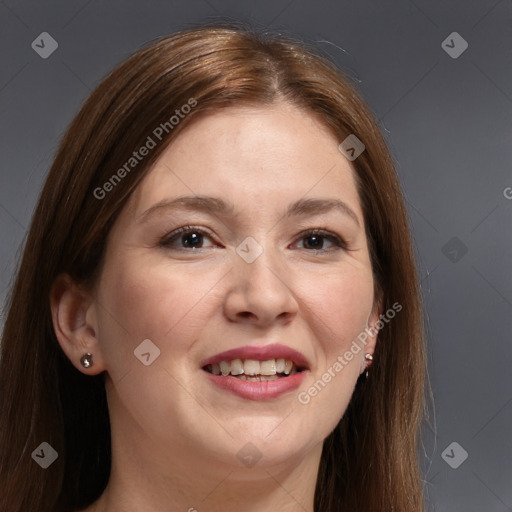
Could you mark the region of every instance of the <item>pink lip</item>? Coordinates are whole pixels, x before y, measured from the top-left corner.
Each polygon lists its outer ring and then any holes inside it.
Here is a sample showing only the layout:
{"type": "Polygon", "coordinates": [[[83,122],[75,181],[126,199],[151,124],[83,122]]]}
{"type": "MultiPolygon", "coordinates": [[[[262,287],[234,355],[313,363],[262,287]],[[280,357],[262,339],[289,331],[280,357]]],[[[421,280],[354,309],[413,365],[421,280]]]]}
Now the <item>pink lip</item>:
{"type": "MultiPolygon", "coordinates": [[[[262,361],[281,358],[293,361],[298,368],[309,368],[307,360],[301,353],[296,350],[281,344],[271,344],[263,346],[246,346],[229,350],[215,355],[205,360],[201,364],[202,368],[210,364],[217,364],[223,361],[230,361],[236,359],[252,359],[262,361]]],[[[271,382],[278,382],[276,381],[268,381],[271,382]]]]}
{"type": "Polygon", "coordinates": [[[205,374],[211,383],[224,390],[243,398],[256,401],[274,399],[299,387],[302,382],[309,367],[308,362],[304,356],[296,350],[281,344],[271,344],[263,346],[244,346],[219,353],[201,362],[201,368],[211,364],[217,364],[223,361],[231,361],[235,359],[252,359],[262,361],[281,358],[291,360],[301,371],[289,376],[270,381],[246,381],[230,375],[226,376],[212,374],[205,370],[205,374]]]}
{"type": "Polygon", "coordinates": [[[282,395],[299,387],[307,371],[305,370],[296,374],[270,381],[245,381],[233,376],[229,376],[215,375],[208,372],[204,372],[211,382],[222,389],[243,398],[256,401],[274,399],[282,395]]]}

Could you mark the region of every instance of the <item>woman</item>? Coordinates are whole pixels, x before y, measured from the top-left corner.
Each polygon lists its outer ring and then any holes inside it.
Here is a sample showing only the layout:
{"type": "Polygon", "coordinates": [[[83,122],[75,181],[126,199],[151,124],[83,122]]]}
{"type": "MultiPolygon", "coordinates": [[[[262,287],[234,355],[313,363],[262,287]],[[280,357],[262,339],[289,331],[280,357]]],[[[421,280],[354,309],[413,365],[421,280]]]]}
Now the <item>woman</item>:
{"type": "Polygon", "coordinates": [[[9,303],[1,347],[0,511],[215,511],[220,510],[401,511],[422,510],[422,489],[417,457],[419,423],[423,408],[424,358],[420,301],[406,213],[393,163],[373,117],[353,88],[332,64],[295,42],[237,27],[209,26],[167,36],[140,50],[115,69],[93,92],[65,134],[39,200],[9,303]]]}

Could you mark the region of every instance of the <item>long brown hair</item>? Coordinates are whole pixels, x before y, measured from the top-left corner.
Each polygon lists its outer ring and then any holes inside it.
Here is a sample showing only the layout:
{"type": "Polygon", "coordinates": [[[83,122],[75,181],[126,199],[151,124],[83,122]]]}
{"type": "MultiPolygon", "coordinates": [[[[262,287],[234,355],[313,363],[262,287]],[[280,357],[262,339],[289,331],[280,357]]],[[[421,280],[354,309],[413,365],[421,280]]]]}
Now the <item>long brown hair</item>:
{"type": "Polygon", "coordinates": [[[346,413],[324,443],[315,496],[315,512],[362,511],[410,512],[423,510],[422,487],[418,460],[419,426],[423,411],[424,373],[423,322],[419,289],[406,211],[394,165],[374,117],[349,82],[329,60],[316,54],[303,43],[238,26],[215,25],[191,29],[162,38],[143,48],[119,65],[92,93],[64,135],[35,210],[17,276],[7,304],[0,359],[0,511],[5,512],[42,512],[71,511],[86,507],[100,496],[108,481],[110,469],[110,429],[103,375],[87,376],[76,370],[61,350],[52,326],[49,297],[55,278],[65,272],[77,282],[91,285],[97,278],[109,229],[132,192],[168,144],[198,113],[238,104],[269,105],[279,98],[318,116],[340,141],[354,133],[367,147],[354,162],[375,280],[375,296],[381,299],[383,312],[398,302],[404,309],[380,331],[369,378],[360,377],[346,413]],[[112,186],[113,190],[100,199],[94,191],[104,186],[149,136],[192,98],[197,103],[180,122],[162,133],[162,139],[146,158],[112,186]],[[58,452],[58,459],[45,471],[32,460],[31,453],[45,440],[58,452]]]}

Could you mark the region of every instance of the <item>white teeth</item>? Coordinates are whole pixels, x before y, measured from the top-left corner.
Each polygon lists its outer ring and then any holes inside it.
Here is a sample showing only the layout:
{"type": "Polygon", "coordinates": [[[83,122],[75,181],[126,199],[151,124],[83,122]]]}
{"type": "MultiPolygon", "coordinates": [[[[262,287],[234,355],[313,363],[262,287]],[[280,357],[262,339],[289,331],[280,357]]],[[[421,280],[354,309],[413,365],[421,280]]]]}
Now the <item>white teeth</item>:
{"type": "Polygon", "coordinates": [[[277,374],[276,373],[276,363],[275,359],[270,359],[272,360],[262,361],[260,364],[260,374],[265,376],[269,376],[277,374]]]}
{"type": "Polygon", "coordinates": [[[265,377],[263,380],[276,380],[270,377],[280,378],[283,374],[290,375],[297,373],[297,369],[294,363],[290,360],[282,358],[261,361],[250,359],[240,360],[242,359],[235,359],[231,361],[223,361],[208,365],[205,369],[215,375],[229,376],[228,375],[236,376],[248,381],[247,377],[252,377],[248,380],[258,380],[260,376],[265,377]]]}
{"type": "Polygon", "coordinates": [[[285,359],[281,358],[280,358],[276,360],[276,372],[279,373],[284,373],[285,369],[286,362],[285,359]]]}
{"type": "Polygon", "coordinates": [[[244,362],[244,371],[245,375],[256,375],[260,373],[260,361],[248,359],[247,358],[244,362]]]}
{"type": "Polygon", "coordinates": [[[241,360],[240,359],[236,359],[232,361],[231,362],[231,374],[236,376],[244,373],[244,366],[241,360]]]}
{"type": "Polygon", "coordinates": [[[230,372],[231,366],[230,368],[230,363],[226,361],[222,361],[218,364],[220,365],[220,370],[223,376],[227,376],[230,372]]]}

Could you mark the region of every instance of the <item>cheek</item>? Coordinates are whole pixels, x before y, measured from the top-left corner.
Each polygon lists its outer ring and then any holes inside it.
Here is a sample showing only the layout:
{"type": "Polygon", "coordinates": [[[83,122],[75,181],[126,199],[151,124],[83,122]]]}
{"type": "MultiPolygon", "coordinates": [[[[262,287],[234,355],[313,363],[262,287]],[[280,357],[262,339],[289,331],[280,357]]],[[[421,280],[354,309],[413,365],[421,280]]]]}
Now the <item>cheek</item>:
{"type": "Polygon", "coordinates": [[[363,332],[373,305],[373,280],[370,272],[361,270],[334,275],[322,280],[323,286],[307,287],[314,292],[308,294],[307,304],[309,326],[313,333],[315,342],[314,349],[314,366],[298,398],[299,403],[309,412],[305,415],[309,418],[322,417],[326,435],[334,428],[344,414],[351,397],[361,369],[361,362],[364,355],[364,346],[352,344],[359,334],[363,332]]]}
{"type": "Polygon", "coordinates": [[[325,355],[332,358],[349,347],[351,343],[364,329],[373,306],[373,280],[370,272],[361,268],[356,271],[342,272],[317,281],[315,286],[311,282],[307,288],[307,297],[304,301],[308,306],[310,322],[321,335],[317,339],[325,355]]]}
{"type": "Polygon", "coordinates": [[[163,352],[171,345],[175,355],[186,351],[191,343],[195,340],[206,320],[216,284],[223,275],[216,272],[197,272],[190,268],[172,268],[166,264],[152,265],[144,265],[142,260],[133,259],[138,265],[131,264],[129,260],[118,262],[115,268],[105,269],[100,286],[100,337],[103,349],[109,362],[115,365],[121,353],[129,356],[143,340],[149,339],[163,352]],[[200,318],[201,322],[193,320],[200,318]]]}

